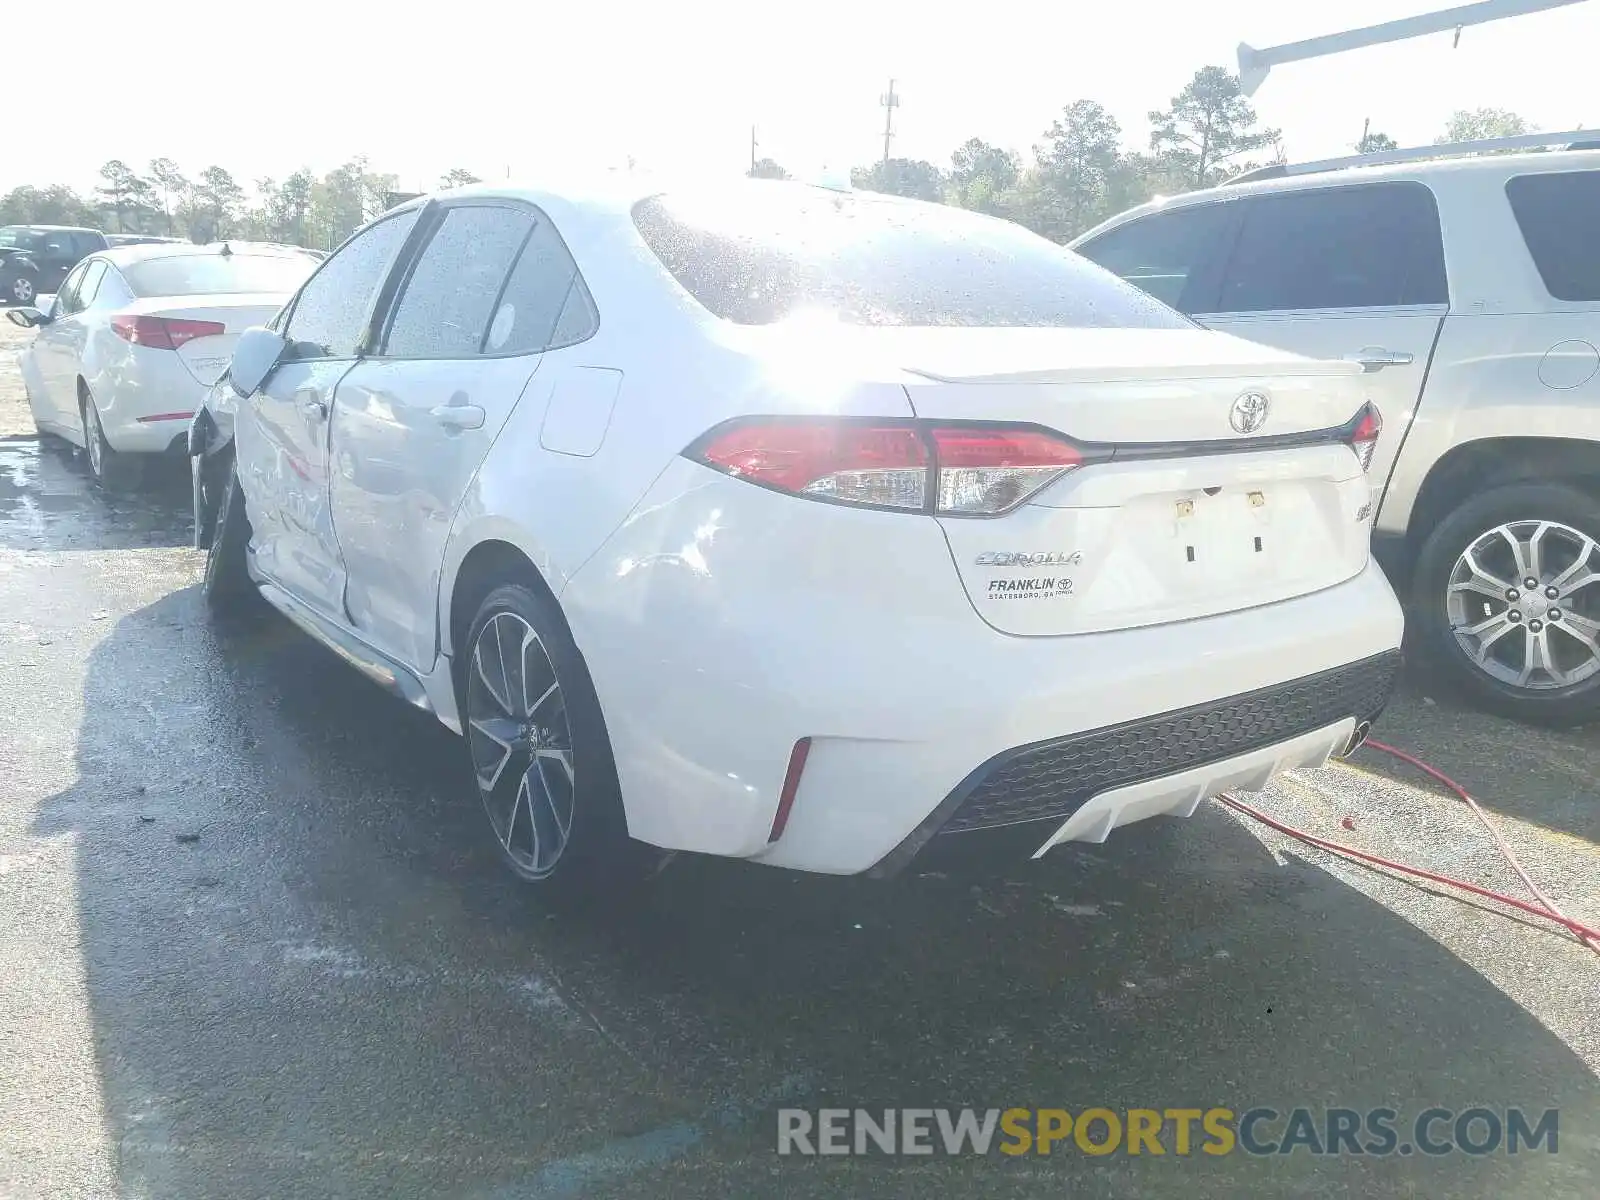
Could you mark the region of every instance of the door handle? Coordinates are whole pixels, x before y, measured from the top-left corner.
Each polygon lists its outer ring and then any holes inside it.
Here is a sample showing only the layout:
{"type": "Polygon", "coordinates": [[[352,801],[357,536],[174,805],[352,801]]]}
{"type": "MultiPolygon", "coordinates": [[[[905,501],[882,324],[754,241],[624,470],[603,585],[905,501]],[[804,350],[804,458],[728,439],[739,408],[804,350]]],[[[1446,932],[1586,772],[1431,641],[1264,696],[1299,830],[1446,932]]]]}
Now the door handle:
{"type": "Polygon", "coordinates": [[[300,405],[302,410],[309,415],[314,415],[320,419],[326,419],[328,410],[326,402],[320,397],[315,395],[301,397],[300,405]]]}
{"type": "Polygon", "coordinates": [[[485,420],[485,412],[483,408],[475,405],[440,405],[430,409],[430,414],[439,424],[447,429],[460,430],[474,430],[482,427],[485,420]]]}
{"type": "Polygon", "coordinates": [[[1387,366],[1410,365],[1414,360],[1414,354],[1407,352],[1390,350],[1380,347],[1366,347],[1357,352],[1344,356],[1345,361],[1360,363],[1368,372],[1380,370],[1387,366]]]}

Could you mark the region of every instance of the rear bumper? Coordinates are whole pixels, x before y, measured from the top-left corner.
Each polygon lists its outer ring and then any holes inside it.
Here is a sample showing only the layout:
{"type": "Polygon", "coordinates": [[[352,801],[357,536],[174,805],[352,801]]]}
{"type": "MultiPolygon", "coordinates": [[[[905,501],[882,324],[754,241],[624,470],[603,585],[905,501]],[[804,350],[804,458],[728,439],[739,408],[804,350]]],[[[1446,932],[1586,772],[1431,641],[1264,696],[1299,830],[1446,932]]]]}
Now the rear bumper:
{"type": "Polygon", "coordinates": [[[186,442],[188,429],[194,413],[202,406],[207,390],[182,366],[173,352],[137,347],[133,356],[91,383],[107,442],[117,451],[135,453],[164,453],[186,442]]]}
{"type": "Polygon", "coordinates": [[[1040,854],[1052,844],[1070,840],[1102,842],[1115,827],[1159,815],[1189,816],[1203,799],[1233,787],[1256,791],[1282,769],[1317,765],[1342,752],[1380,716],[1398,681],[1402,658],[1397,649],[1312,675],[1182,709],[1006,750],[972,771],[906,839],[874,867],[873,874],[897,873],[932,839],[1028,824],[1039,828],[1040,854]]]}
{"type": "Polygon", "coordinates": [[[106,433],[107,439],[116,450],[123,452],[186,455],[188,429],[192,413],[187,413],[172,415],[157,420],[131,421],[122,425],[114,432],[108,427],[106,433]]]}
{"type": "Polygon", "coordinates": [[[604,710],[631,834],[652,844],[843,875],[871,870],[919,833],[931,840],[964,804],[963,825],[998,812],[1003,823],[1062,818],[1100,792],[1276,745],[1341,721],[1371,719],[1386,700],[1404,624],[1394,593],[1374,562],[1343,584],[1285,601],[1204,619],[1069,637],[1018,637],[998,633],[978,618],[954,574],[950,553],[935,522],[798,502],[685,463],[671,467],[638,510],[574,577],[560,598],[604,710]],[[790,753],[803,737],[810,751],[781,837],[771,837],[790,753]],[[1017,809],[998,798],[1003,784],[1026,785],[1017,809]],[[1092,782],[1065,778],[1098,761],[1092,782]],[[1170,746],[1145,746],[1158,729],[1170,746]]]}

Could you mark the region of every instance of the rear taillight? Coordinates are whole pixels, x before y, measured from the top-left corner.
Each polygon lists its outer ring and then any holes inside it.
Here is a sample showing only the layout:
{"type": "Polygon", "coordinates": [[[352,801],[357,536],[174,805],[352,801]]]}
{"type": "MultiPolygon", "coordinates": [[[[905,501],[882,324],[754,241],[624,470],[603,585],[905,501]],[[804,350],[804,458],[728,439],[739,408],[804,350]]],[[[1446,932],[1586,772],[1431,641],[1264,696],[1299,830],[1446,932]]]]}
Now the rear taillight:
{"type": "Polygon", "coordinates": [[[220,322],[142,315],[118,315],[111,318],[111,327],[116,334],[132,344],[153,348],[175,350],[191,340],[224,334],[227,326],[220,322]]]}
{"type": "Polygon", "coordinates": [[[1382,419],[1378,409],[1368,401],[1357,414],[1349,439],[1349,443],[1364,471],[1370,469],[1377,442],[1382,429],[1382,419]]]}
{"type": "Polygon", "coordinates": [[[797,496],[865,507],[946,515],[992,516],[1007,512],[1085,460],[1079,447],[1059,435],[1039,428],[909,421],[804,420],[778,418],[730,422],[711,431],[685,452],[690,458],[741,479],[797,496]]]}
{"type": "Polygon", "coordinates": [[[952,427],[935,427],[930,433],[936,448],[938,471],[937,511],[945,514],[990,514],[1007,511],[1084,460],[1079,448],[1057,435],[1040,430],[1017,430],[952,427]]]}

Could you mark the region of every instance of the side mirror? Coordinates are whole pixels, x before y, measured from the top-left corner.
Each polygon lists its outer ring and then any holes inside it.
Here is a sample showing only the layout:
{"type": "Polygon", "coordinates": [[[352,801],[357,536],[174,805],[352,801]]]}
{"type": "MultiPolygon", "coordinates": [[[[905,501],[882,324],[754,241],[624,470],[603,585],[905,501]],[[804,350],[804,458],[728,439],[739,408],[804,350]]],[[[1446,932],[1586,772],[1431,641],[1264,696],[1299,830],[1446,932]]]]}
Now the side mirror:
{"type": "Polygon", "coordinates": [[[241,399],[247,398],[256,392],[265,382],[284,354],[288,342],[280,335],[263,327],[252,327],[243,333],[236,344],[228,371],[229,384],[241,399]]]}
{"type": "Polygon", "coordinates": [[[32,307],[18,307],[7,310],[7,318],[18,327],[31,328],[49,323],[51,318],[44,312],[32,307]]]}

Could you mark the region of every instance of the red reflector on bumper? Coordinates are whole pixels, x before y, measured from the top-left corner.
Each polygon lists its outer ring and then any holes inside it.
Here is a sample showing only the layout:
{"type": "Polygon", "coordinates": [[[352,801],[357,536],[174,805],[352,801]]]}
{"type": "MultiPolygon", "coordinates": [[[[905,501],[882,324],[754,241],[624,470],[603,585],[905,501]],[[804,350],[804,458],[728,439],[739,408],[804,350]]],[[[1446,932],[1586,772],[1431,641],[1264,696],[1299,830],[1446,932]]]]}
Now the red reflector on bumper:
{"type": "Polygon", "coordinates": [[[769,843],[775,842],[782,836],[788,820],[810,749],[811,739],[807,737],[796,741],[790,756],[777,808],[769,835],[769,843]]]}

